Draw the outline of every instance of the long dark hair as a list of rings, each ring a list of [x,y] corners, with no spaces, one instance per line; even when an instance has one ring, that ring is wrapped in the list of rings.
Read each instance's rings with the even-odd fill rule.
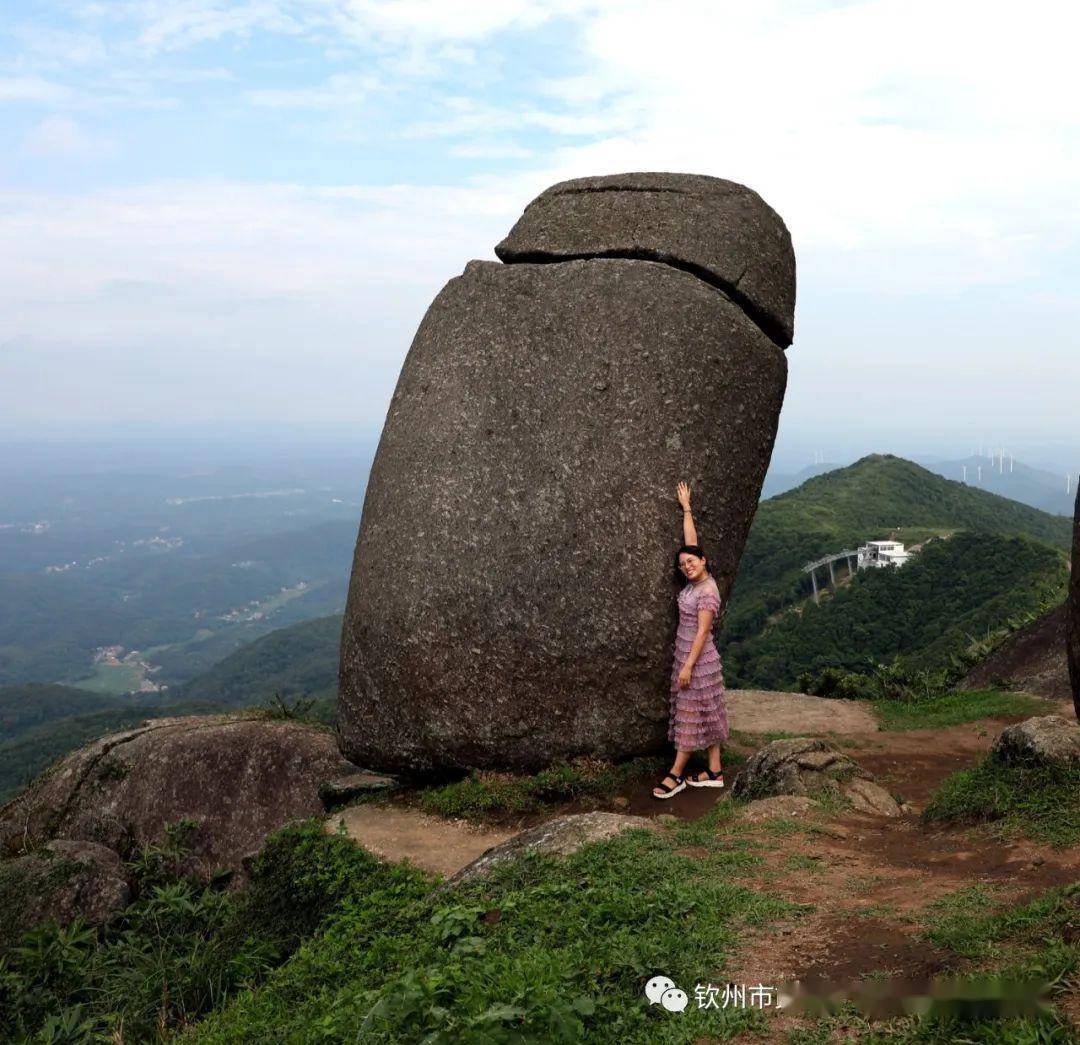
[[[708,558],[705,552],[701,546],[696,544],[684,544],[675,552],[674,559],[674,579],[675,583],[684,586],[689,582],[679,565],[679,558],[681,554],[686,553],[691,554],[706,561],[706,571],[708,568]]]

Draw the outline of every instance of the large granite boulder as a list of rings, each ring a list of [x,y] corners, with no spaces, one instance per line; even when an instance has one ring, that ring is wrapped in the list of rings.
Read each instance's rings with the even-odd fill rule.
[[[130,860],[145,845],[166,843],[170,826],[187,823],[184,840],[190,851],[186,870],[206,880],[218,870],[234,871],[236,882],[244,879],[244,860],[258,852],[268,834],[291,821],[325,815],[334,784],[357,780],[358,768],[342,758],[332,731],[300,723],[241,716],[194,716],[151,720],[139,728],[107,736],[72,753],[0,811],[0,857],[32,853],[55,839],[97,843]]]
[[[1074,532],[1071,559],[1071,571],[1068,602],[1067,642],[1069,671],[1075,711],[1080,720],[1080,568],[1077,564],[1080,559],[1080,483],[1078,483],[1077,497],[1074,509]]]
[[[790,282],[791,243],[777,215],[746,189],[735,207],[728,195],[698,191],[703,180],[670,175],[633,175],[638,184],[691,185],[694,192],[613,192],[634,202],[622,228],[597,236],[594,252],[572,250],[564,262],[533,247],[526,218],[499,250],[512,264],[473,261],[439,293],[421,323],[397,383],[369,480],[355,555],[342,639],[339,723],[346,757],[375,769],[418,773],[469,768],[531,770],[582,754],[615,759],[657,750],[666,740],[669,677],[677,618],[671,567],[683,530],[674,488],[681,478],[691,483],[697,525],[724,603],[731,588],[772,449],[786,382],[786,356],[759,317],[778,308],[790,322],[791,298],[773,295],[766,275],[743,278],[739,296],[724,290],[734,272],[778,265],[777,286]],[[621,245],[636,227],[652,246],[640,256]],[[757,256],[747,247],[747,227],[771,229]],[[693,265],[671,263],[657,245],[669,234],[677,259],[697,254]],[[758,202],[746,228],[732,217],[751,197]],[[711,199],[715,212],[711,240],[702,216]],[[725,278],[701,278],[698,270],[725,271]]]

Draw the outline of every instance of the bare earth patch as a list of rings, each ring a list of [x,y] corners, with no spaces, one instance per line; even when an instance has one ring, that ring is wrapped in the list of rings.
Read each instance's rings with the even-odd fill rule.
[[[743,732],[759,733],[781,731],[797,735],[820,735],[828,732],[843,734],[872,732],[877,730],[877,719],[869,709],[857,701],[817,697],[795,692],[728,689],[725,694],[730,728]]]
[[[966,963],[920,936],[919,926],[930,903],[967,887],[980,886],[993,893],[995,910],[1031,900],[1047,889],[1080,880],[1080,849],[1057,850],[1027,841],[1003,843],[976,829],[924,826],[913,813],[894,818],[853,813],[829,814],[819,809],[786,825],[781,821],[750,823],[742,818],[729,830],[737,837],[761,842],[764,863],[746,872],[738,881],[808,907],[801,916],[767,927],[746,927],[742,945],[728,964],[702,973],[713,982],[774,985],[793,980],[816,987],[857,982],[876,972],[919,984],[934,976],[963,973]],[[1027,716],[1002,716],[942,729],[870,733],[846,738],[844,751],[877,776],[880,783],[920,809],[931,792],[950,774],[978,763],[1004,727]],[[746,1041],[785,1042],[789,1031],[813,1026],[808,1016],[774,1011],[766,1034],[741,1038]],[[1047,711],[1075,718],[1071,702],[1063,702]],[[1075,1017],[1080,999],[1070,995],[1061,1006]]]
[[[326,830],[331,833],[337,833],[342,822],[346,834],[368,851],[384,859],[396,862],[405,859],[419,869],[435,874],[448,876],[466,866],[488,849],[509,839],[517,832],[500,828],[480,828],[463,820],[447,820],[410,809],[396,808],[377,803],[369,803],[343,809],[326,820]]]

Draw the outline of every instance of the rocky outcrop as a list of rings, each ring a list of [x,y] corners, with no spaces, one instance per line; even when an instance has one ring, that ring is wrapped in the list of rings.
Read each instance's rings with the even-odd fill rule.
[[[243,860],[259,851],[267,835],[290,821],[325,815],[327,804],[320,796],[342,780],[355,785],[358,768],[341,757],[333,732],[300,723],[239,716],[195,716],[147,721],[142,727],[103,738],[71,754],[0,812],[0,855],[17,855],[56,839],[97,843],[128,859],[146,845],[163,843],[169,826],[187,821],[186,843],[190,848],[189,870],[205,879],[221,869],[243,873]]]
[[[1048,715],[1031,718],[1004,729],[991,749],[990,756],[1006,764],[1034,764],[1067,766],[1080,764],[1080,724],[1068,720],[1057,715]]]
[[[0,863],[0,953],[14,945],[25,930],[52,918],[64,926],[79,917],[88,925],[101,925],[126,906],[131,898],[130,879],[120,857],[111,849],[93,842],[56,840],[34,853]]]
[[[552,819],[536,827],[523,831],[506,841],[485,851],[481,856],[448,878],[443,887],[451,887],[488,873],[495,866],[515,859],[530,851],[547,855],[566,856],[578,851],[586,844],[611,838],[627,830],[638,828],[655,831],[658,827],[654,820],[644,817],[596,811],[580,814],[569,814]]]
[[[995,688],[1004,679],[1014,688],[1056,700],[1070,699],[1072,695],[1067,658],[1067,603],[1063,603],[1010,635],[984,660],[972,668],[956,688],[961,689]]]
[[[856,810],[887,816],[898,816],[902,810],[888,792],[875,783],[872,775],[847,756],[823,740],[816,738],[794,738],[774,741],[753,755],[737,773],[731,785],[731,797],[752,800],[783,795],[803,796],[813,798],[832,796],[846,798]]]
[[[1076,566],[1080,558],[1080,484],[1078,484],[1077,498],[1074,509],[1074,532],[1071,559],[1071,571],[1068,600],[1067,648],[1069,670],[1075,711],[1080,720],[1080,567]]]
[[[399,377],[368,483],[343,628],[339,720],[346,757],[379,771],[422,773],[474,767],[528,771],[585,754],[614,760],[654,751],[665,743],[676,614],[671,559],[681,540],[681,514],[673,493],[680,478],[691,484],[699,533],[726,604],[769,460],[786,383],[785,354],[759,324],[763,310],[790,314],[791,296],[765,294],[766,275],[737,277],[742,268],[794,265],[780,219],[749,191],[695,192],[611,192],[609,200],[632,199],[620,229],[596,230],[596,251],[562,250],[524,218],[499,251],[512,263],[472,262],[440,292],[423,319]],[[623,255],[611,245],[635,229],[654,246]],[[634,175],[635,184],[671,187],[673,175]],[[669,257],[655,245],[679,230],[684,225]],[[765,228],[772,230],[756,254],[746,246]],[[712,225],[701,224],[710,207],[718,210]]]

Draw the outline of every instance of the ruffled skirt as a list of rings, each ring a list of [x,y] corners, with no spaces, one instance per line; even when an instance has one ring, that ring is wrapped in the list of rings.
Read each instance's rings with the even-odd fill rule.
[[[686,662],[690,647],[681,638],[677,639],[671,678],[668,740],[680,751],[694,751],[727,741],[729,731],[726,711],[725,690],[720,657],[711,637],[694,666],[689,687],[678,689],[678,676]]]

